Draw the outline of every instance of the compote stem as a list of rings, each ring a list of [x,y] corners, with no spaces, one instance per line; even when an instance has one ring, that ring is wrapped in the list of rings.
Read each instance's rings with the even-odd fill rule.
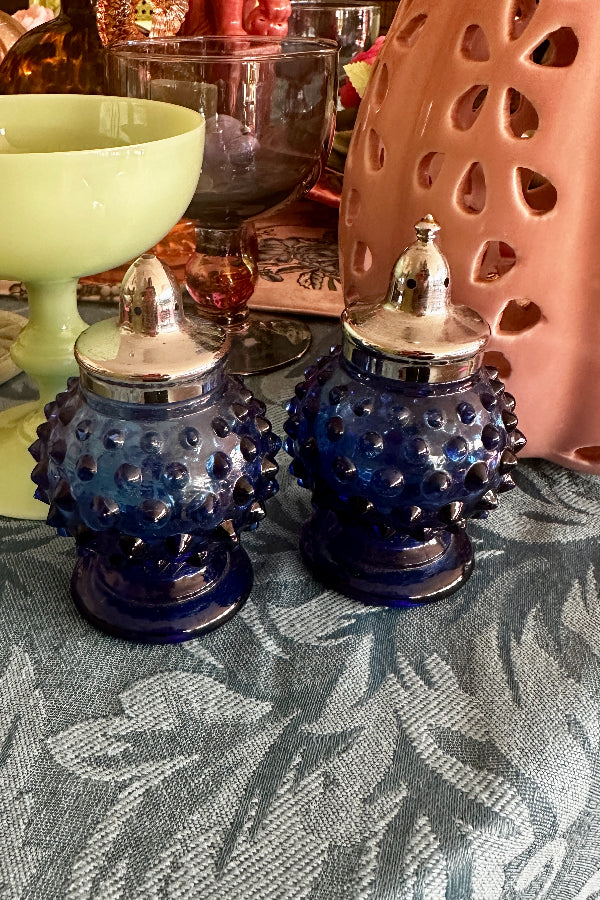
[[[34,462],[27,449],[36,438],[36,428],[44,420],[43,407],[65,388],[67,378],[79,372],[72,352],[75,340],[86,326],[77,309],[77,279],[57,282],[26,284],[29,304],[29,321],[10,351],[16,364],[32,377],[39,389],[39,400],[11,407],[0,413],[0,515],[18,518],[46,519],[48,507],[33,497],[35,488],[30,477]]]
[[[44,405],[54,399],[57,393],[65,389],[67,378],[78,373],[73,351],[74,343],[86,324],[79,314],[77,306],[77,279],[45,283],[26,283],[30,319],[11,349],[12,360],[35,381],[40,393],[39,408],[42,422],[43,416],[42,412]]]
[[[303,355],[311,343],[311,332],[304,323],[282,317],[265,320],[249,314],[248,301],[252,295],[258,278],[258,244],[253,223],[247,222],[238,227],[220,229],[201,227],[196,228],[196,249],[186,264],[186,287],[197,305],[200,316],[208,318],[226,329],[231,339],[227,370],[233,374],[250,375],[269,371],[287,364]]]

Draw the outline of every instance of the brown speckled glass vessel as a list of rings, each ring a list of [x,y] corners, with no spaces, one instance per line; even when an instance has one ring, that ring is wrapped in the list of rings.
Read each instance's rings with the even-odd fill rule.
[[[69,93],[102,94],[104,90],[104,51],[97,29],[95,13],[92,0],[63,0],[60,14],[52,21],[45,23],[26,33],[13,45],[0,66],[0,94],[35,93]]]

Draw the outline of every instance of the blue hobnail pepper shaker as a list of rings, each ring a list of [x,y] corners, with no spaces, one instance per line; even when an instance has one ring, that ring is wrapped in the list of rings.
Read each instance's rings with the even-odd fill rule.
[[[146,642],[179,642],[199,635],[226,622],[244,603],[252,587],[252,565],[240,542],[240,531],[255,528],[265,514],[264,502],[278,490],[275,456],[281,444],[265,415],[265,407],[239,379],[226,374],[227,339],[218,326],[184,317],[179,286],[167,266],[148,253],[132,263],[122,282],[119,317],[94,324],[79,337],[74,351],[81,371],[46,409],[47,421],[38,428],[38,439],[30,449],[37,463],[32,474],[38,499],[49,503],[48,524],[75,537],[79,557],[70,586],[77,609],[92,623],[110,634]]]
[[[496,369],[482,365],[490,328],[475,310],[451,302],[450,270],[435,241],[440,227],[430,215],[416,224],[417,240],[404,251],[395,265],[387,294],[376,303],[346,309],[342,316],[342,345],[309,368],[289,404],[284,448],[294,458],[289,468],[300,484],[312,491],[313,514],[301,531],[301,550],[305,563],[322,582],[349,596],[373,604],[400,606],[436,600],[458,589],[473,572],[473,550],[464,526],[469,518],[483,518],[498,506],[498,494],[515,487],[511,473],[517,463],[515,454],[526,444],[514,413],[515,399],[505,391]]]

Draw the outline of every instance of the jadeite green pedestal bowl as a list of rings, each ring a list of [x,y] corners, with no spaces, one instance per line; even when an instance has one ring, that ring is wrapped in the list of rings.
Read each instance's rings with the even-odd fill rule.
[[[43,406],[65,387],[67,377],[77,372],[72,345],[85,325],[77,310],[76,294],[77,278],[112,268],[142,253],[161,239],[178,220],[191,200],[199,178],[204,142],[204,120],[196,112],[176,105],[140,99],[81,95],[36,95],[0,96],[0,278],[25,282],[29,303],[29,322],[10,351],[16,364],[36,380],[41,400],[12,407],[0,413],[0,515],[22,518],[46,518],[47,507],[33,498],[32,461],[26,449],[33,442],[37,425],[44,420]]]

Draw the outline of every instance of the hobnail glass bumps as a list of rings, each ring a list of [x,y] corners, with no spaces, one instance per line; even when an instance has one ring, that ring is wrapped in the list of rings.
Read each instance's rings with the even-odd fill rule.
[[[308,370],[289,404],[284,449],[294,458],[290,468],[301,486],[311,489],[315,513],[302,532],[301,550],[306,561],[322,580],[359,599],[396,605],[444,596],[464,581],[472,569],[472,551],[464,529],[467,518],[483,518],[498,505],[498,494],[515,486],[510,474],[517,461],[514,454],[524,443],[513,412],[514,399],[505,393],[495,370],[483,369],[457,386],[406,386],[400,389],[376,376],[367,377],[348,362],[337,348]],[[420,583],[412,585],[410,566]],[[431,588],[437,577],[440,589]]]
[[[215,326],[203,324],[201,335],[190,326],[192,341],[182,344],[180,331],[171,327],[181,310],[180,303],[148,311],[140,279],[128,315],[140,320],[137,336],[127,332],[137,323],[121,319],[119,350],[114,330],[101,323],[85,331],[76,346],[82,377],[69,379],[68,389],[45,407],[47,421],[38,428],[38,439],[30,449],[37,463],[32,474],[38,499],[50,504],[47,523],[76,539],[79,558],[70,587],[78,609],[96,626],[117,635],[148,642],[174,642],[193,637],[222,624],[244,604],[252,585],[252,567],[239,539],[240,531],[255,528],[264,515],[264,502],[278,490],[274,457],[281,444],[264,415],[266,406],[252,395],[240,378],[225,374],[224,334]],[[143,356],[156,341],[159,349],[189,359],[202,370],[181,374],[170,382],[158,375],[133,378],[107,378],[103,350],[108,345],[116,363],[135,355],[138,367],[143,367]],[[106,372],[90,365],[89,349],[98,347]],[[181,397],[172,401],[160,395],[170,391]],[[160,373],[156,360],[149,365]]]
[[[301,549],[306,562],[320,580],[359,600],[395,606],[437,599],[457,589],[470,576],[474,555],[465,528],[467,518],[483,518],[498,505],[498,494],[515,486],[511,474],[517,463],[515,453],[526,444],[514,414],[515,399],[505,391],[496,369],[481,366],[481,357],[490,330],[473,310],[450,303],[449,272],[444,258],[433,243],[439,226],[429,216],[416,225],[419,238],[398,260],[387,295],[374,309],[342,315],[343,349],[337,348],[308,369],[288,406],[285,449],[293,458],[290,468],[302,486],[311,489],[314,513],[302,530]]]

